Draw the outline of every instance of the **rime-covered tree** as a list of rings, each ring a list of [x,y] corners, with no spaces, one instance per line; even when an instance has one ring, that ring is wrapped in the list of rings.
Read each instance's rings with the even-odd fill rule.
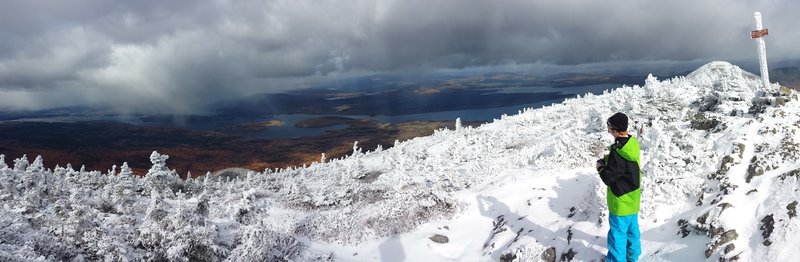
[[[171,193],[177,191],[180,185],[180,180],[176,172],[167,168],[166,161],[169,157],[168,155],[162,155],[155,151],[153,151],[150,158],[152,165],[144,179],[145,185],[152,190],[162,191]]]

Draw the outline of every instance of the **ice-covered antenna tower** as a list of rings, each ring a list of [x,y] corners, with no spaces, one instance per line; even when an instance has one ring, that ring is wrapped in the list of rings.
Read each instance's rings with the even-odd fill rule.
[[[755,30],[751,31],[751,38],[757,40],[760,68],[763,85],[765,89],[769,87],[769,79],[767,62],[766,57],[766,50],[764,38],[768,33],[768,29],[763,28],[762,24],[761,13],[757,11],[754,13],[755,23]]]

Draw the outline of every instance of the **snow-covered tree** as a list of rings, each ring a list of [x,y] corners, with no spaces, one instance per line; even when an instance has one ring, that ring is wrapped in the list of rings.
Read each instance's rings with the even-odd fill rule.
[[[13,171],[19,174],[19,173],[23,173],[27,168],[29,164],[29,162],[26,155],[21,156],[23,157],[14,160],[14,166]]]
[[[0,154],[0,170],[5,169],[8,167],[5,161],[5,156],[4,154]]]
[[[166,160],[170,157],[167,155],[162,155],[155,151],[153,151],[150,158],[152,165],[148,172],[144,178],[145,185],[150,189],[153,190],[168,192],[175,192],[180,189],[180,179],[175,171],[169,169],[166,165]]]

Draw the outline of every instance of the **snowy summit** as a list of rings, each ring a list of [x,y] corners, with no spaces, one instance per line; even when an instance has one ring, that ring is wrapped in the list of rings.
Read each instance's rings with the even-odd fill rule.
[[[642,199],[639,223],[642,236],[642,261],[791,261],[800,256],[800,224],[796,209],[800,193],[800,104],[795,93],[774,83],[764,90],[758,77],[726,62],[710,62],[687,76],[661,81],[650,75],[643,86],[627,86],[599,95],[588,95],[539,109],[529,109],[476,128],[456,126],[455,130],[441,130],[430,136],[396,143],[391,149],[362,152],[355,144],[352,156],[341,159],[323,160],[308,167],[250,173],[232,180],[213,176],[182,180],[168,166],[168,157],[154,152],[151,157],[153,166],[144,178],[134,177],[126,166],[105,172],[76,170],[69,166],[46,170],[40,157],[31,162],[25,157],[14,160],[12,167],[0,160],[0,261],[108,260],[235,261],[601,261],[606,253],[607,216],[606,189],[593,166],[613,140],[606,132],[605,119],[616,112],[625,112],[631,119],[631,133],[641,143]]]

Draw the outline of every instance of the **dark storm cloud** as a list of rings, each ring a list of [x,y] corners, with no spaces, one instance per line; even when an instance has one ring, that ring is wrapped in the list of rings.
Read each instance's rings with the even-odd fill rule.
[[[509,62],[525,63],[536,61],[561,64],[572,64],[626,60],[688,60],[709,58],[734,59],[752,55],[753,43],[747,38],[752,22],[752,12],[760,9],[774,31],[796,40],[800,36],[791,29],[795,23],[791,11],[800,6],[794,3],[764,2],[739,3],[728,1],[459,1],[457,5],[446,1],[412,1],[402,1],[402,6],[394,8],[379,25],[379,41],[385,41],[378,51],[367,55],[384,54],[387,58],[374,66],[415,66],[428,63],[438,66],[467,66]],[[797,51],[787,46],[773,46],[770,53],[776,56],[797,55]]]
[[[0,91],[0,108],[31,109],[71,105],[106,105],[123,112],[195,112],[208,103],[241,95],[307,86],[330,78],[381,71],[432,69],[535,63],[544,64],[574,64],[631,61],[680,61],[709,59],[732,60],[755,57],[754,44],[747,36],[752,24],[752,11],[761,10],[771,33],[767,40],[769,58],[798,58],[800,53],[793,45],[800,39],[793,13],[800,5],[792,1],[545,1],[409,0],[287,1],[186,0],[160,1],[57,0],[53,1],[7,1],[0,10]]]

